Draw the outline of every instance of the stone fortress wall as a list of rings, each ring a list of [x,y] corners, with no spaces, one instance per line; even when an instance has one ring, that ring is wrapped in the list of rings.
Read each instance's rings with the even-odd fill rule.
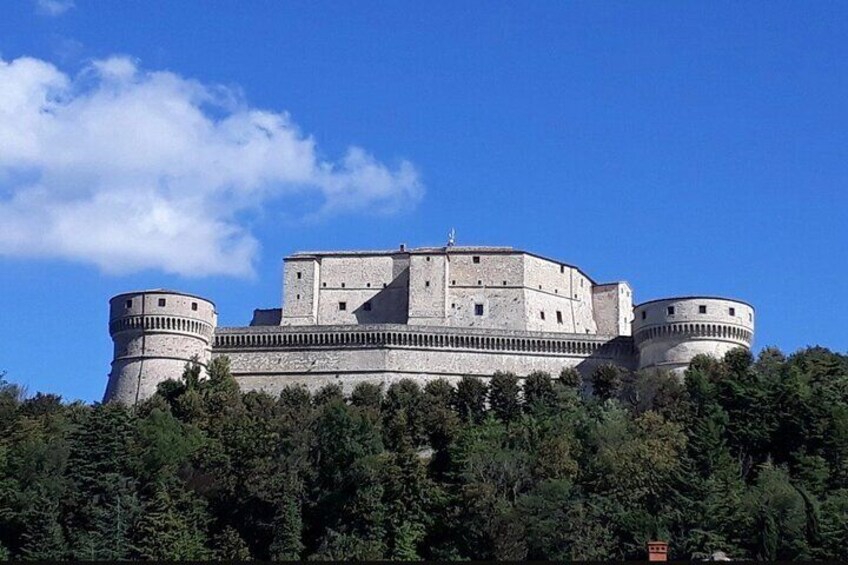
[[[713,298],[672,298],[641,304],[634,309],[632,288],[625,282],[599,284],[574,266],[508,247],[445,247],[406,249],[387,251],[321,252],[297,253],[285,259],[283,273],[283,305],[281,309],[256,310],[250,327],[216,328],[215,305],[199,297],[161,290],[122,294],[110,301],[110,328],[115,344],[115,360],[104,400],[134,403],[154,393],[157,382],[180,375],[186,361],[196,355],[203,365],[211,356],[228,355],[235,378],[244,389],[260,389],[275,393],[290,384],[302,384],[313,390],[329,383],[340,383],[347,391],[361,381],[390,383],[408,377],[423,383],[436,376],[455,381],[466,375],[488,378],[497,371],[510,371],[522,376],[536,370],[557,374],[565,367],[574,367],[586,375],[601,363],[612,363],[628,369],[657,367],[679,370],[697,353],[720,355],[735,346],[750,347],[753,334],[753,308],[739,301]]]

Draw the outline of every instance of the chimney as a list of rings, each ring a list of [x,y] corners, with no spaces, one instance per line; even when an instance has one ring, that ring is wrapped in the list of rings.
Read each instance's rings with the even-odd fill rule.
[[[406,250],[406,245],[405,243],[401,243],[400,246],[400,252],[405,252]]]
[[[667,542],[661,541],[647,541],[648,557],[648,561],[651,562],[661,561],[663,562],[667,561],[668,546]]]

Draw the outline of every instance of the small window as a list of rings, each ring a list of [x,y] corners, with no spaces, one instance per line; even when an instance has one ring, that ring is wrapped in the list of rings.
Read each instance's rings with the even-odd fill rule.
[[[426,259],[427,262],[430,262],[431,261],[431,257],[427,256]]]
[[[699,305],[699,314],[706,314],[707,312],[707,306],[705,305]]]
[[[346,302],[342,301],[340,303],[339,301],[338,307],[339,311],[346,311],[347,307],[347,306]]]
[[[345,288],[346,285],[343,281],[341,284],[341,288]]]
[[[542,290],[542,285],[538,285],[538,289],[541,290]]]
[[[198,303],[196,302],[192,302],[191,307],[192,311],[197,311],[198,309]]]
[[[300,294],[297,294],[296,297],[297,300],[300,300]]]
[[[131,299],[126,301],[126,308],[128,309],[132,307],[132,305],[133,301]]]
[[[502,280],[502,285],[505,286],[507,285],[507,281],[505,279],[503,282]]]
[[[327,283],[325,282],[323,283],[322,284],[323,287],[327,287]]]
[[[560,267],[561,274],[565,272],[565,267],[566,266],[562,265]]]
[[[752,313],[749,312],[749,321],[752,321],[753,317],[752,319]]]
[[[452,280],[451,284],[455,286],[456,285],[456,281],[454,280]]]
[[[480,262],[480,256],[474,256],[473,255],[472,260],[474,264],[479,264]]]
[[[478,286],[482,285],[482,281],[480,280],[477,281]]]
[[[383,283],[382,286],[384,288],[388,287],[387,286],[387,283]]]
[[[541,320],[545,320],[545,313],[544,311],[540,311],[540,318]]]
[[[164,307],[166,304],[166,300],[165,298],[162,298],[158,299],[158,306],[160,307]]]
[[[584,281],[581,277],[580,282],[580,286],[583,287],[584,285]]]
[[[562,323],[563,325],[563,319],[562,312],[560,311],[556,311],[557,323],[561,325]]]
[[[363,310],[366,311],[370,311],[372,310],[372,306],[370,301],[363,303]]]
[[[478,316],[482,316],[484,313],[484,305],[482,304],[479,303],[475,304],[475,315]]]
[[[729,315],[731,316],[735,316],[736,314],[735,308],[734,307],[730,307],[729,310]]]
[[[558,289],[554,289],[555,294],[558,294]]]
[[[674,306],[670,306],[668,307],[667,308],[667,315],[674,315],[675,313],[675,308]]]
[[[371,287],[371,283],[366,283],[366,287],[369,288]]]
[[[302,272],[297,272],[296,274],[296,278],[299,279],[303,278],[302,277]]]
[[[456,308],[456,304],[454,303],[452,303],[451,306],[452,309],[455,309]]]
[[[647,312],[643,310],[641,313],[641,319],[644,320],[646,319],[646,316]]]
[[[425,281],[425,287],[429,287],[430,285],[430,281]]]

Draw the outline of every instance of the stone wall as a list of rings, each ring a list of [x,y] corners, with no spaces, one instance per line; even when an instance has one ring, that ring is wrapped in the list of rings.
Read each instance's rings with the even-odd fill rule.
[[[294,331],[264,328],[247,331],[243,328],[223,328],[216,335],[215,355],[225,355],[230,358],[234,375],[243,387],[263,389],[275,394],[289,384],[304,384],[313,390],[331,382],[342,384],[347,391],[360,381],[389,382],[402,378],[412,378],[422,383],[441,376],[455,381],[465,375],[488,377],[498,371],[510,371],[522,377],[538,369],[556,376],[564,367],[575,367],[587,374],[600,363],[612,363],[631,369],[636,362],[632,341],[628,338],[609,340],[580,335],[443,328],[416,328],[400,325],[376,325],[356,328],[345,326],[313,328],[309,331]]]
[[[695,355],[703,353],[720,358],[728,351],[737,347],[751,348],[754,334],[754,309],[749,304],[735,300],[713,297],[679,297],[652,301],[638,305],[634,310],[633,335],[640,354],[639,368],[663,368],[673,370],[683,370]]]
[[[217,314],[213,303],[199,297],[170,291],[153,290],[121,294],[110,299],[110,331],[114,344],[114,356],[104,401],[115,401],[132,404],[153,394],[160,381],[180,376],[186,363],[195,357],[202,366],[207,363],[211,354],[211,342],[217,321]]]
[[[626,282],[618,282],[594,286],[592,290],[593,304],[593,313],[596,323],[598,335],[631,335],[631,330],[633,314],[632,297],[632,290]]]

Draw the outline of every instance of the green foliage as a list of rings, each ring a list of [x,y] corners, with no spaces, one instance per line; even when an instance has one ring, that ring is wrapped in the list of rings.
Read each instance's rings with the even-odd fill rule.
[[[519,396],[520,390],[518,377],[511,373],[503,373],[499,372],[494,374],[490,381],[489,390],[489,401],[491,409],[495,416],[506,422],[511,422],[519,416],[521,409]]]
[[[622,370],[617,366],[609,364],[605,364],[596,368],[591,375],[591,381],[593,393],[597,398],[603,401],[617,397],[621,391],[623,385],[624,377]]]
[[[648,539],[668,539],[673,559],[700,560],[719,550],[738,560],[848,559],[848,357],[813,347],[787,357],[769,347],[756,358],[740,349],[719,360],[699,355],[682,376],[653,372],[630,375],[610,366],[599,366],[591,376],[595,399],[580,397],[581,375],[568,368],[555,379],[544,373],[529,373],[521,384],[518,376],[500,372],[487,381],[467,377],[455,385],[436,378],[423,387],[404,379],[387,387],[360,383],[346,399],[340,386],[328,385],[312,395],[305,387],[287,387],[275,398],[261,392],[240,392],[225,358],[216,359],[203,377],[200,366],[189,363],[181,377],[161,384],[157,395],[138,406],[68,404],[47,393],[27,398],[20,388],[0,380],[0,559],[145,560],[642,560]]]

